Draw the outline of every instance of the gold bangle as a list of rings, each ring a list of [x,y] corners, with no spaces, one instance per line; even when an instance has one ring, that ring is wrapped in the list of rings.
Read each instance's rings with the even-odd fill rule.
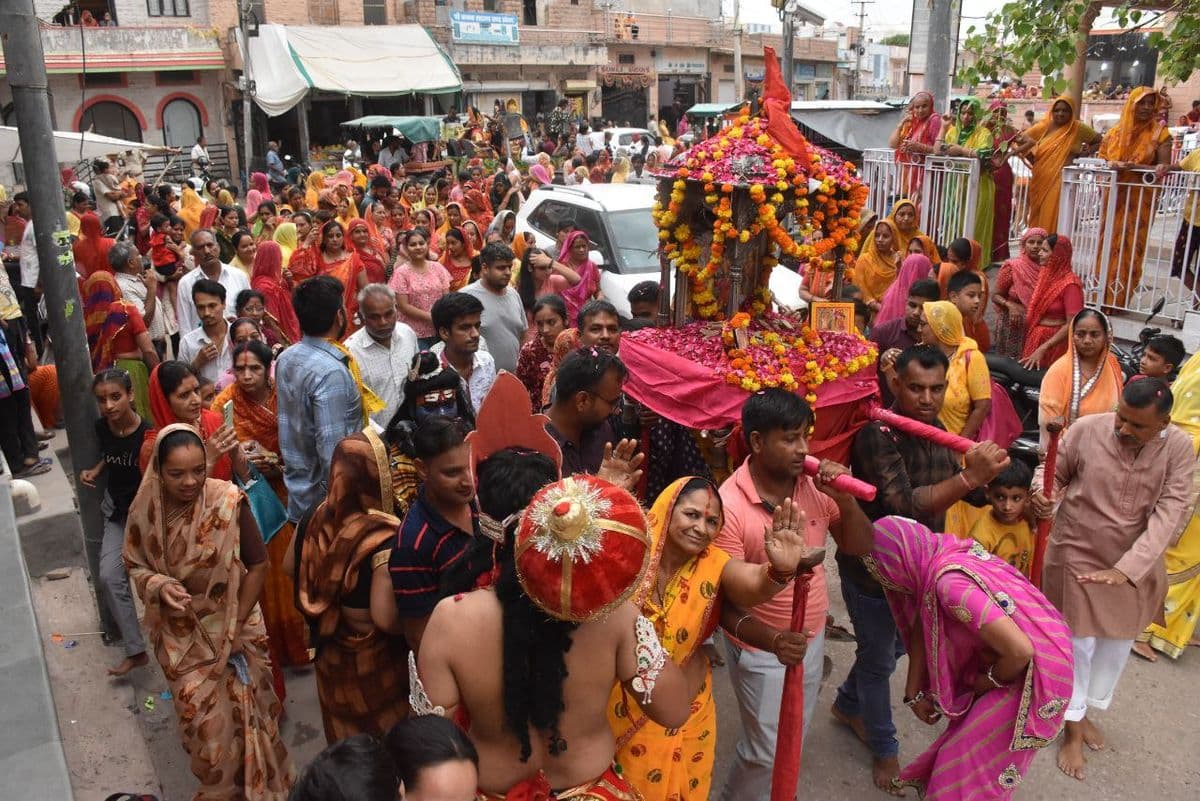
[[[736,641],[741,639],[739,635],[740,627],[748,618],[752,617],[751,613],[746,613],[738,620],[734,627],[733,633],[733,637]]]

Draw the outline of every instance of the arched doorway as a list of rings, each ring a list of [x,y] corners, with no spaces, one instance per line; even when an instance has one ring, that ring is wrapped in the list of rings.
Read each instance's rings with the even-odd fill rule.
[[[80,132],[91,132],[106,136],[141,142],[143,139],[141,127],[135,114],[122,104],[111,101],[100,101],[88,107],[81,116],[79,127]]]
[[[194,144],[202,132],[200,111],[191,101],[181,98],[172,99],[163,109],[162,118],[164,144],[170,147],[189,148]]]

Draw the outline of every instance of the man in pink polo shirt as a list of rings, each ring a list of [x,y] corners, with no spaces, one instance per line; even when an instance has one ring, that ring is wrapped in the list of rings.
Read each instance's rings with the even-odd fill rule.
[[[802,473],[808,450],[808,432],[814,413],[801,397],[781,389],[768,389],[751,395],[742,408],[742,430],[751,456],[722,484],[720,491],[726,523],[714,543],[735,557],[750,563],[767,563],[764,541],[775,508],[788,497],[804,517],[806,543],[823,548],[830,533],[842,553],[869,554],[873,540],[871,523],[852,497],[828,487],[827,482],[849,470],[833,462],[823,460],[816,482]],[[729,638],[730,673],[740,709],[743,732],[721,798],[725,801],[766,801],[769,797],[785,668],[774,653],[754,650]],[[828,602],[824,567],[816,566],[809,586],[804,627],[809,640],[804,658],[804,726],[805,732],[813,715],[822,676],[824,653],[824,628]],[[790,587],[750,611],[755,620],[779,631],[789,631],[794,590]]]

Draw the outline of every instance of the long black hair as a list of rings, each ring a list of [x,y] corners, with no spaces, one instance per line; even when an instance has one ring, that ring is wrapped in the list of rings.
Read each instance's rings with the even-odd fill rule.
[[[524,308],[527,313],[531,312],[536,301],[533,268],[531,264],[531,257],[535,254],[549,255],[544,250],[534,247],[530,247],[522,254],[517,285],[517,290]]]
[[[524,763],[532,754],[530,726],[550,735],[552,754],[561,750],[558,722],[564,707],[563,684],[568,675],[564,660],[577,624],[550,617],[527,597],[520,584],[513,557],[514,522],[505,532],[504,543],[496,548],[496,560],[500,573],[495,590],[502,608],[503,662],[503,697],[506,725],[521,744],[521,758]],[[558,478],[557,468],[549,458],[541,454],[508,448],[494,454],[478,466],[480,511],[499,522],[525,508],[540,489]]]

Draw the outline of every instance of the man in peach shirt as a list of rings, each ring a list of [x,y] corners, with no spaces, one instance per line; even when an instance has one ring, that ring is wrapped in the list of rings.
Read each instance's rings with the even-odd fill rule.
[[[804,475],[804,462],[808,452],[808,432],[814,413],[801,397],[781,389],[768,389],[751,395],[742,408],[742,431],[751,455],[721,486],[720,491],[726,523],[714,543],[735,557],[751,563],[766,563],[764,533],[771,527],[773,510],[789,497],[804,519],[806,544],[822,548],[831,533],[841,551],[866,555],[872,548],[872,525],[852,497],[831,488],[828,483],[848,469],[833,462],[823,461],[816,481]],[[740,708],[743,734],[721,798],[727,801],[766,801],[769,797],[785,668],[776,654],[752,649],[729,638],[730,673]],[[809,584],[803,635],[809,639],[804,659],[804,728],[806,732],[813,714],[822,676],[824,653],[824,627],[828,601],[824,568],[817,565]],[[767,602],[747,611],[759,622],[782,632],[789,631],[794,589],[789,587]]]

